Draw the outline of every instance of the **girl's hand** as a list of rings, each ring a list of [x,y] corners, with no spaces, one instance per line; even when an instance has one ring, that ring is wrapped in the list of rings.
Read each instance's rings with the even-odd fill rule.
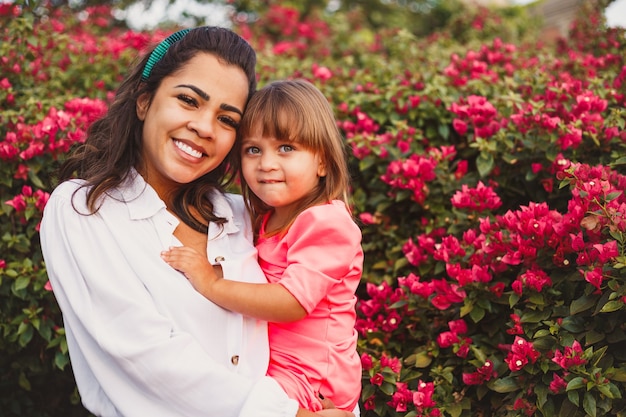
[[[212,284],[220,278],[215,270],[215,267],[209,263],[208,259],[193,249],[188,247],[180,246],[182,247],[171,247],[166,251],[161,252],[162,259],[171,266],[184,274],[197,291],[202,294],[206,294]]]

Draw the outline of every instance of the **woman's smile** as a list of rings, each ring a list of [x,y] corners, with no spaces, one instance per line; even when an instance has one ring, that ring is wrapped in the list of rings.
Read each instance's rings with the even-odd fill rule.
[[[189,144],[183,142],[179,140],[174,139],[174,143],[176,147],[182,151],[185,154],[194,158],[199,159],[206,155],[203,151],[196,148]]]

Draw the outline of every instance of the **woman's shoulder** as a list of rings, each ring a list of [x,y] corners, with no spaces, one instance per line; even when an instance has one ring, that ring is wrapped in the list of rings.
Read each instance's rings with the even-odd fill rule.
[[[75,179],[70,179],[72,180],[67,180],[57,185],[53,191],[50,196],[50,200],[66,201],[74,199],[79,196],[78,200],[85,200],[85,198],[88,188],[85,184],[85,180]]]
[[[228,218],[232,216],[236,219],[240,219],[248,216],[246,207],[242,195],[231,193],[224,193],[214,192],[212,199],[214,206],[215,214],[221,217]]]

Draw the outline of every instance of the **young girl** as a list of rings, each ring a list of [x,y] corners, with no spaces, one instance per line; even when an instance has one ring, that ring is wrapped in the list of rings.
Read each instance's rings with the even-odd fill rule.
[[[221,280],[215,273],[211,261],[217,264],[226,260],[219,255],[210,260],[187,247],[173,247],[162,255],[165,261],[185,274],[195,288],[203,295],[224,308],[269,321],[270,359],[268,374],[276,379],[292,398],[296,398],[303,407],[316,411],[321,409],[321,398],[330,399],[337,408],[356,412],[361,385],[361,365],[356,349],[357,334],[354,329],[355,319],[355,292],[361,276],[363,259],[360,230],[353,220],[348,208],[349,177],[342,139],[336,125],[331,107],[321,92],[311,84],[302,80],[290,80],[271,83],[253,95],[241,122],[236,147],[240,152],[243,194],[254,219],[260,264],[269,282],[265,284],[235,282],[226,273]]]

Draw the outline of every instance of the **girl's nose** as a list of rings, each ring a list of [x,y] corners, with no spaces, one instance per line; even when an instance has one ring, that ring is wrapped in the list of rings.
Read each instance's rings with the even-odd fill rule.
[[[272,170],[276,168],[276,158],[270,153],[266,152],[262,153],[259,159],[259,169],[263,171],[267,171]]]

